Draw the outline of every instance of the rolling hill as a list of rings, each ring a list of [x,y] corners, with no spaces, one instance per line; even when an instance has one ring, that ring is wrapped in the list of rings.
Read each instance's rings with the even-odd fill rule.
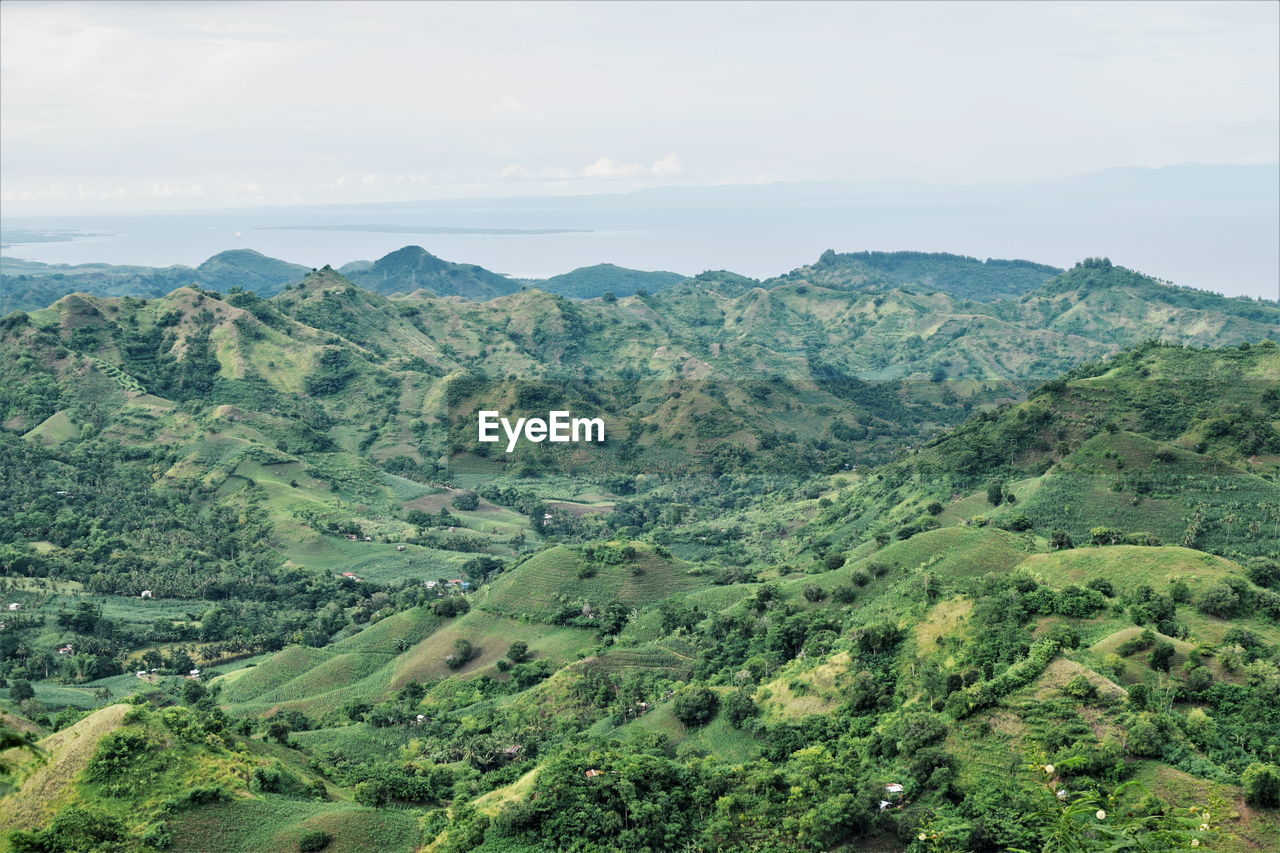
[[[1280,838],[1280,537],[1280,306],[1182,290],[1095,259],[1062,273],[1032,264],[904,254],[835,256],[770,282],[711,272],[640,295],[578,301],[536,289],[458,299],[499,284],[413,251],[382,269],[441,277],[455,293],[368,289],[326,266],[267,298],[248,287],[180,286],[154,298],[74,294],[0,322],[0,642],[4,722],[44,736],[45,762],[6,754],[19,773],[0,805],[14,849],[336,850],[553,851],[565,849],[907,851],[1044,849],[1052,838],[1077,848],[1267,850]],[[473,440],[479,405],[532,414],[560,406],[606,419],[605,445],[488,453]]]

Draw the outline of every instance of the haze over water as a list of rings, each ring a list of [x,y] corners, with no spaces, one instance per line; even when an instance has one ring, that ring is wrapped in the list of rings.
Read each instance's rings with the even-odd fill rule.
[[[1066,267],[1087,256],[1106,255],[1118,263],[1178,284],[1227,294],[1280,298],[1280,218],[1275,200],[1078,201],[856,200],[785,198],[744,187],[755,199],[744,204],[728,187],[701,193],[683,190],[615,196],[477,200],[299,208],[292,207],[118,215],[4,217],[6,256],[51,263],[176,264],[196,265],[219,251],[242,247],[310,267],[376,258],[405,245],[419,245],[447,260],[472,263],[519,277],[545,277],[599,262],[693,274],[709,269],[726,269],[763,279],[814,261],[822,251],[900,250],[943,251],[980,257],[1019,258]],[[81,232],[85,235],[66,241],[22,242],[38,231]],[[492,233],[438,233],[442,229],[476,229]]]

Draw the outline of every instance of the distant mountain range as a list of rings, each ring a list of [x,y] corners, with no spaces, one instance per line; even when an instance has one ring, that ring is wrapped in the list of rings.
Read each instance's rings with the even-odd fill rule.
[[[186,285],[221,291],[236,287],[270,298],[313,271],[308,267],[279,260],[248,249],[222,251],[195,268],[181,265],[160,268],[140,266],[100,264],[48,264],[11,258],[0,258],[0,314],[43,307],[70,293],[157,298]],[[475,265],[446,261],[417,246],[406,246],[375,261],[352,261],[342,266],[339,271],[356,285],[379,294],[426,292],[431,295],[456,296],[471,300],[486,300],[530,287],[579,299],[597,298],[609,293],[624,297],[640,291],[656,292],[686,278],[678,273],[641,271],[604,264],[581,268],[545,280],[512,278]]]

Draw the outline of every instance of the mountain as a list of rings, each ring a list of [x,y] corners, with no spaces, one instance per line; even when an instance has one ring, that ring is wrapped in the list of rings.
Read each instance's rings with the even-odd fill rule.
[[[682,275],[670,272],[633,270],[605,263],[581,268],[542,280],[530,280],[529,285],[548,292],[578,299],[598,298],[610,293],[616,296],[630,296],[642,291],[653,294],[686,278]]]
[[[130,296],[156,298],[184,285],[202,286],[211,289],[228,289],[233,286],[271,296],[309,272],[309,268],[271,258],[252,250],[227,250],[213,256],[194,269],[179,265],[163,268],[103,264],[53,265],[10,258],[0,259],[0,314],[44,307],[64,296],[76,292],[104,296]]]
[[[341,267],[340,272],[357,285],[381,294],[410,293],[424,289],[440,296],[461,296],[468,299],[483,300],[519,290],[519,285],[513,280],[471,264],[457,264],[443,260],[416,246],[406,246],[373,262],[357,261]]]
[[[198,282],[208,290],[225,290],[234,287],[252,291],[262,296],[273,296],[289,284],[294,283],[310,271],[307,267],[271,258],[252,249],[227,250],[213,256],[197,267]]]
[[[45,764],[4,755],[19,771],[0,807],[14,849],[439,850],[943,850],[1076,848],[1270,850],[1280,837],[1280,533],[1280,305],[1181,289],[1093,259],[1009,297],[976,299],[1030,272],[961,258],[821,262],[767,282],[711,271],[646,295],[579,301],[529,288],[482,299],[365,289],[326,266],[267,298],[246,288],[181,286],[155,299],[74,294],[0,320],[0,581],[7,605],[0,630],[1,722],[44,736]],[[510,454],[476,443],[476,409],[531,415],[562,407],[607,422],[603,445],[525,444]],[[970,297],[939,287],[945,269],[972,271]]]
[[[984,260],[944,253],[886,252],[837,253],[830,251],[823,253],[817,264],[795,271],[792,276],[805,278],[826,286],[837,287],[897,286],[914,285],[924,289],[937,289],[961,298],[986,302],[1019,297],[1039,287],[1061,272],[1058,268],[1023,260]]]

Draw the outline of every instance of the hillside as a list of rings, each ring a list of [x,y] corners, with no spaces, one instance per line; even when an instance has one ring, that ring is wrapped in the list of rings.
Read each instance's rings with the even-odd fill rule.
[[[1187,292],[1094,260],[1035,285],[1029,269],[963,261],[1023,295],[986,302],[932,286],[824,281],[815,269],[767,283],[711,272],[648,294],[578,301],[532,288],[483,299],[363,289],[329,266],[309,273],[268,300],[246,288],[179,287],[153,299],[73,294],[0,323],[0,581],[7,606],[0,635],[4,722],[45,736],[46,764],[16,754],[22,778],[0,804],[15,848],[62,849],[291,850],[326,832],[330,850],[551,851],[570,849],[895,851],[1043,849],[1055,832],[1088,851],[1105,835],[1122,849],[1267,850],[1280,838],[1280,770],[1273,767],[1280,729],[1280,364],[1275,305]],[[559,407],[605,419],[603,446],[526,446],[510,456],[475,443],[475,409],[531,414]]]
[[[380,294],[409,293],[425,290],[439,296],[461,296],[467,299],[483,300],[518,290],[520,286],[512,280],[475,265],[454,263],[440,259],[418,246],[407,246],[372,262],[358,261],[347,264],[340,268],[340,272],[354,283],[366,289]]]
[[[179,265],[163,268],[106,264],[52,265],[6,257],[0,259],[0,315],[20,310],[32,310],[46,307],[64,296],[76,292],[100,296],[158,298],[181,286],[200,286],[215,290],[237,287],[269,297],[304,276],[309,268],[271,258],[252,250],[241,249],[221,252],[194,268]]]
[[[655,293],[669,286],[684,280],[685,276],[676,273],[660,271],[645,271],[629,269],[606,263],[588,266],[542,280],[530,280],[529,285],[548,292],[578,299],[590,299],[604,297],[608,294],[619,296],[629,296],[642,292]]]
[[[910,285],[925,289],[938,289],[960,298],[986,302],[1016,298],[1036,289],[1061,272],[1058,268],[1023,260],[979,259],[946,253],[882,252],[837,253],[829,250],[815,264],[792,273],[828,287],[860,288]]]

